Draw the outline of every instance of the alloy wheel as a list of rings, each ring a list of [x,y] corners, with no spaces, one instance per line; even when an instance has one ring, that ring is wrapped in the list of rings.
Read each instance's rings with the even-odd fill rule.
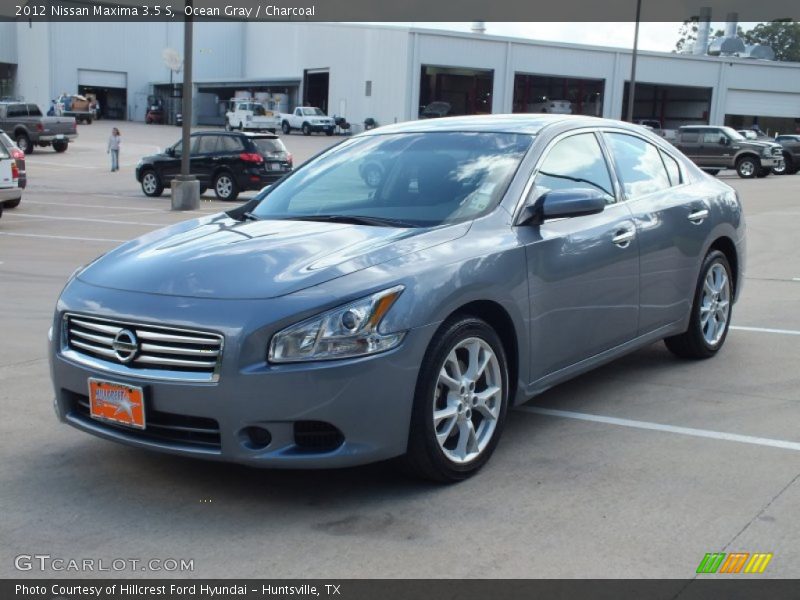
[[[700,324],[705,342],[711,346],[716,346],[720,341],[726,329],[730,313],[730,300],[731,292],[730,281],[725,268],[722,264],[715,263],[707,272],[704,282],[700,310]]]
[[[144,176],[142,180],[142,187],[146,194],[155,194],[158,184],[155,174],[151,172],[147,172]]]
[[[499,361],[490,345],[480,338],[470,337],[459,342],[450,352],[441,367],[435,389],[432,415],[435,434],[440,448],[446,457],[454,463],[463,464],[475,460],[483,451],[491,440],[497,427],[502,405],[503,391],[503,380]]]
[[[222,198],[227,198],[231,196],[233,189],[233,183],[231,179],[228,175],[222,175],[217,178],[215,189],[218,196]]]

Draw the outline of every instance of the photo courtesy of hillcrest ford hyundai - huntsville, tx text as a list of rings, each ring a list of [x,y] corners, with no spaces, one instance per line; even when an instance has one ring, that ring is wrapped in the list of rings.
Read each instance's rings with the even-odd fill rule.
[[[565,380],[660,339],[678,356],[696,359],[712,358],[725,342],[734,303],[741,291],[745,259],[745,227],[740,199],[729,185],[703,172],[672,145],[641,126],[597,118],[554,114],[438,118],[385,126],[349,138],[305,163],[240,207],[166,227],[124,244],[74,272],[57,302],[49,343],[57,417],[81,431],[141,448],[265,467],[304,468],[341,467],[395,458],[423,478],[458,482],[485,465],[498,443],[510,408]]]

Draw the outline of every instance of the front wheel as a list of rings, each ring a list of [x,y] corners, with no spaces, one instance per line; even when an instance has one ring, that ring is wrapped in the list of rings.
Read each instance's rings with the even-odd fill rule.
[[[142,175],[141,186],[142,190],[145,195],[151,197],[157,197],[162,195],[164,187],[157,174],[152,170],[148,170]]]
[[[68,142],[63,140],[53,141],[53,148],[57,153],[61,153],[65,152],[68,148]]]
[[[736,165],[736,171],[740,178],[753,178],[760,168],[760,165],[755,158],[749,157],[740,158]]]
[[[495,330],[481,319],[466,315],[447,321],[435,335],[425,355],[417,382],[410,426],[408,452],[403,458],[406,467],[416,475],[441,482],[454,482],[463,480],[473,475],[487,462],[499,440],[505,419],[508,401],[508,369],[503,345]]]
[[[732,274],[728,260],[722,252],[715,250],[707,255],[703,263],[695,292],[689,326],[685,333],[664,339],[668,349],[682,358],[697,359],[705,359],[714,356],[724,344],[730,324],[733,295]]]
[[[232,174],[228,172],[223,172],[218,174],[214,181],[214,189],[216,197],[220,200],[227,201],[232,201],[236,199],[239,193],[238,186]]]
[[[302,126],[302,132],[304,136],[308,136],[311,134],[311,130],[310,126],[306,123],[305,122]]]
[[[5,209],[12,209],[17,207],[20,205],[21,199],[14,199],[16,200],[9,201],[3,204],[0,204],[0,208],[1,207]]]

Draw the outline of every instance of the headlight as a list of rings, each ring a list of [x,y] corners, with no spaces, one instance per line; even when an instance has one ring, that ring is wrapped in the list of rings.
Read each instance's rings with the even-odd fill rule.
[[[772,149],[771,147],[767,147],[762,151],[762,155],[766,157],[771,157],[772,155]]]
[[[268,354],[269,362],[278,363],[337,359],[369,355],[388,350],[399,345],[406,332],[382,333],[378,330],[382,320],[404,289],[404,286],[396,286],[298,323],[283,330],[274,335],[270,343]]]

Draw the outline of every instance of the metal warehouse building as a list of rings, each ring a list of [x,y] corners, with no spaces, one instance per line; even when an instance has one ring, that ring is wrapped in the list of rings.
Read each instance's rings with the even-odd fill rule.
[[[319,106],[329,114],[343,116],[358,128],[365,119],[373,118],[379,125],[418,118],[423,108],[437,102],[451,114],[530,112],[542,110],[546,99],[568,100],[573,112],[615,118],[625,115],[631,52],[619,49],[535,41],[480,34],[368,25],[299,22],[289,23],[199,22],[195,24],[195,116],[200,124],[221,123],[226,100],[236,95],[253,95],[284,111],[300,103]],[[0,23],[0,95],[17,95],[45,106],[61,92],[96,92],[106,117],[143,121],[149,97],[156,96],[175,106],[181,91],[162,59],[164,48],[183,48],[181,23]],[[741,128],[757,121],[763,130],[794,132],[800,125],[800,63],[782,63],[751,59],[641,52],[638,63],[634,119],[658,119],[666,129],[693,123],[729,124]]]

